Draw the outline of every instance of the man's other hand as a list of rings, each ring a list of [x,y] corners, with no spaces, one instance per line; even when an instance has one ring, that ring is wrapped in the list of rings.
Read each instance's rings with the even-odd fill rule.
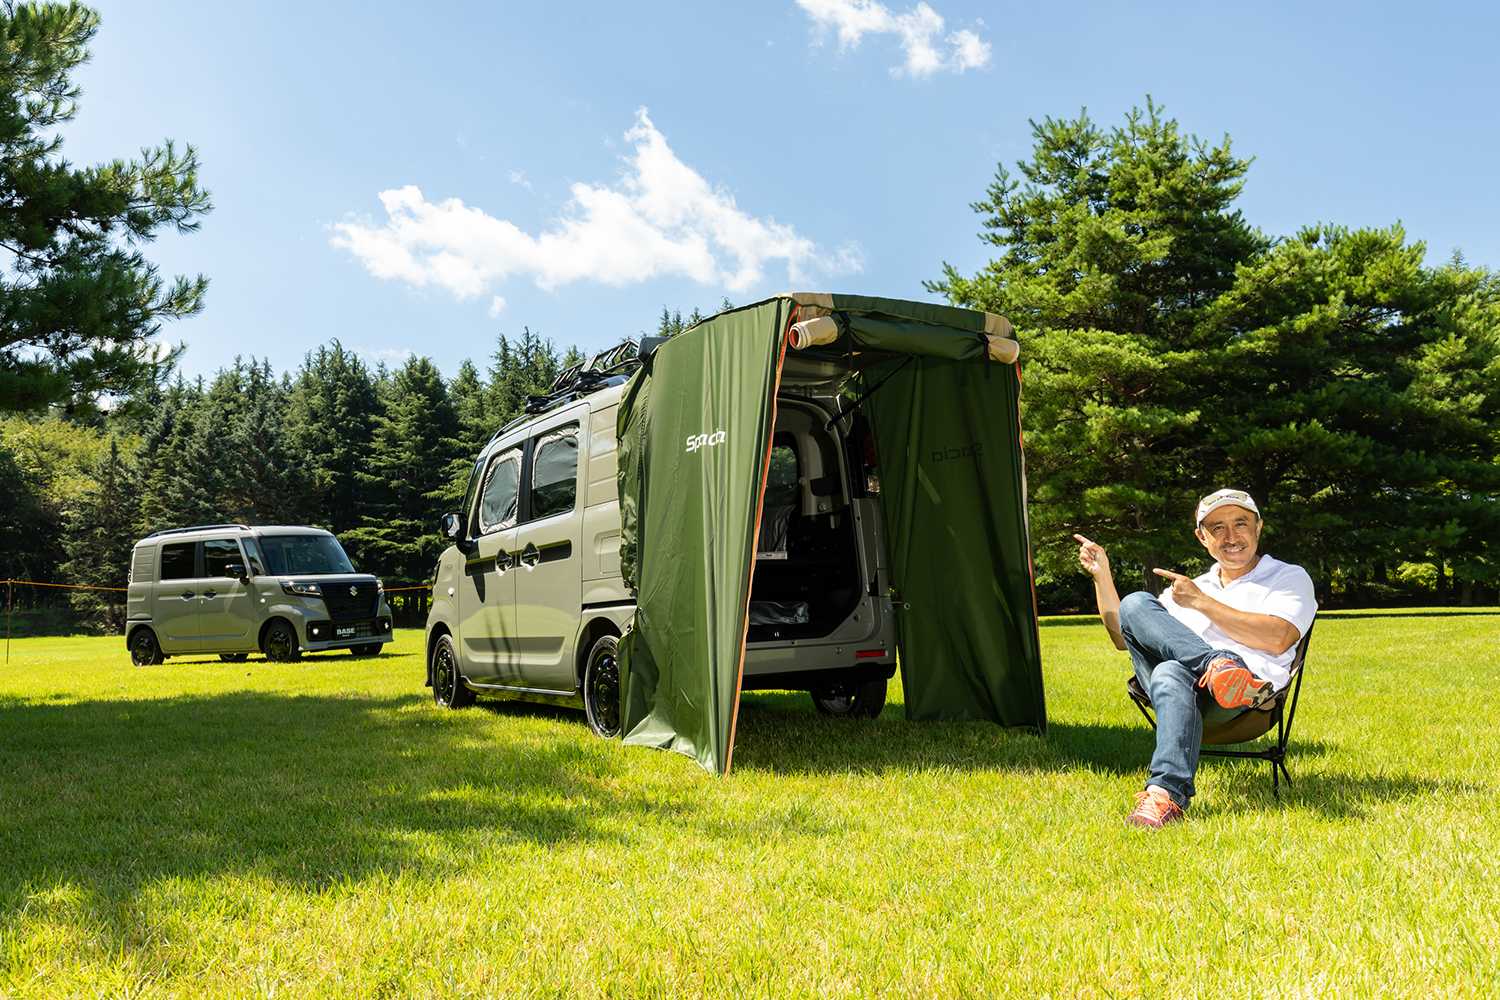
[[[1110,579],[1110,565],[1105,549],[1080,534],[1074,534],[1074,538],[1081,543],[1079,558],[1080,564],[1092,577]]]
[[[1203,601],[1210,600],[1192,578],[1173,572],[1154,567],[1153,572],[1172,581],[1170,588],[1173,599],[1179,606],[1187,608],[1195,608],[1200,606]]]

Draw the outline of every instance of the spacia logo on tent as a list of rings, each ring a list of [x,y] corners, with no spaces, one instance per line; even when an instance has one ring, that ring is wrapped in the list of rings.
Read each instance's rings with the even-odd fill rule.
[[[686,440],[686,453],[692,453],[701,449],[725,443],[726,437],[726,432],[720,430],[712,433],[688,436]]]

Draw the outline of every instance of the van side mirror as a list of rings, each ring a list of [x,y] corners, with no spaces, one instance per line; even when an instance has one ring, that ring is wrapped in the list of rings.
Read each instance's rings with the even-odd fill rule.
[[[239,564],[229,564],[225,566],[224,575],[227,577],[237,578],[243,582],[248,582],[249,578],[245,565]]]
[[[444,537],[451,541],[456,543],[462,540],[463,532],[462,516],[457,513],[447,513],[441,517],[441,532]]]

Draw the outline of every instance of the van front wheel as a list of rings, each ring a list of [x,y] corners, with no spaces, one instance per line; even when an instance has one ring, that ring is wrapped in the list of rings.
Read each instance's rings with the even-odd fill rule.
[[[841,685],[815,690],[810,693],[815,707],[823,715],[872,718],[878,717],[883,709],[886,697],[887,679],[881,678],[859,684]]]
[[[613,738],[619,734],[621,726],[620,699],[620,677],[618,663],[618,637],[605,635],[592,646],[585,669],[583,689],[586,714],[589,727],[594,734],[603,738]]]
[[[459,669],[454,641],[450,635],[444,634],[434,644],[431,661],[432,689],[436,705],[442,708],[455,709],[466,707],[474,703],[474,692],[464,684]]]
[[[268,627],[263,640],[263,651],[268,661],[275,662],[294,662],[300,659],[301,652],[295,627],[284,619],[275,619]]]

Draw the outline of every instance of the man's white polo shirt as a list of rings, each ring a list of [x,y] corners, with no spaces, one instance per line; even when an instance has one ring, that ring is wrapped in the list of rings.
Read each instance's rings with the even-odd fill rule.
[[[1290,622],[1302,637],[1312,623],[1317,609],[1313,583],[1303,567],[1282,562],[1262,554],[1253,570],[1224,586],[1220,583],[1218,563],[1194,581],[1208,597],[1239,610],[1275,616]],[[1279,691],[1290,682],[1289,668],[1295,657],[1295,645],[1279,656],[1238,643],[1200,612],[1176,605],[1167,589],[1160,598],[1167,611],[1201,637],[1211,648],[1236,652],[1256,675],[1272,682]]]

